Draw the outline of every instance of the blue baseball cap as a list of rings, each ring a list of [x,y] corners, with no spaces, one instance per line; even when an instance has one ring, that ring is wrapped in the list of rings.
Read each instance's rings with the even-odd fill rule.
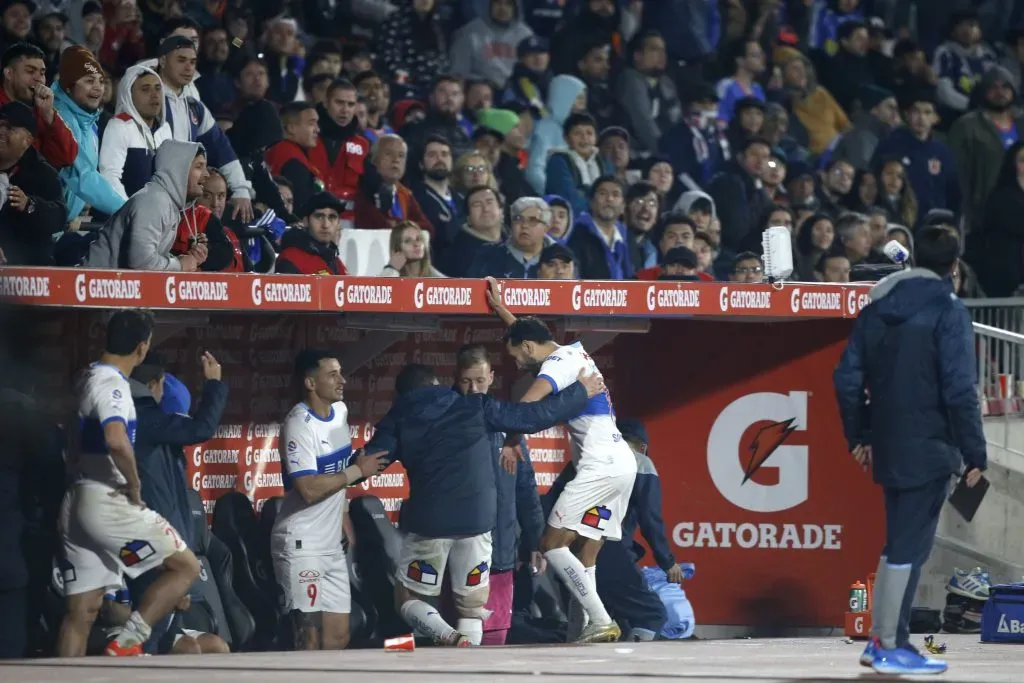
[[[628,439],[637,440],[645,444],[649,444],[649,439],[647,431],[642,421],[630,418],[622,418],[617,421],[617,427],[624,438]]]
[[[550,51],[550,44],[547,39],[539,36],[533,35],[520,41],[517,47],[517,53],[518,57],[533,53],[545,53]]]

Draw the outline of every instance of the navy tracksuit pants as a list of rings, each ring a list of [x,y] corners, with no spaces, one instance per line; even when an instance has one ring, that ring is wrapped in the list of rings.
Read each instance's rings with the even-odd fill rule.
[[[644,629],[659,634],[667,619],[666,610],[658,595],[650,590],[632,551],[632,541],[605,541],[597,558],[596,571],[597,590],[600,598],[612,618],[619,622],[625,634],[634,629]]]

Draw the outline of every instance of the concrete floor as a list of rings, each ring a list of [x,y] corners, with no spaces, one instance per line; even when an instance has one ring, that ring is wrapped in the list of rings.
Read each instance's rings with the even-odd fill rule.
[[[564,683],[612,683],[637,679],[646,681],[783,682],[866,680],[888,680],[857,664],[862,645],[837,638],[731,640],[578,646],[533,646],[467,649],[422,648],[413,653],[395,653],[378,650],[357,650],[340,653],[259,653],[207,656],[171,656],[128,659],[34,660],[0,664],[0,681],[44,683],[132,683],[139,681],[178,683],[338,683],[345,680],[361,683],[443,683],[553,681]],[[949,673],[930,679],[951,682],[1021,683],[1024,679],[1024,647],[983,645],[976,636],[938,636],[939,641],[948,643]]]

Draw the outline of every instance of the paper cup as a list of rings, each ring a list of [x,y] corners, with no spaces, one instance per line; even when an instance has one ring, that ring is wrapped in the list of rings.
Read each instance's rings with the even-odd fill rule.
[[[415,650],[415,640],[413,634],[406,634],[408,635],[399,636],[394,638],[386,639],[384,645],[384,650],[389,651],[399,652],[406,651],[411,652]]]

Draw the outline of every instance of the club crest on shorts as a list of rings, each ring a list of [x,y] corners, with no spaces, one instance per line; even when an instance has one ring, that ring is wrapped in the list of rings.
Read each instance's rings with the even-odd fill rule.
[[[438,574],[436,569],[429,563],[421,560],[414,560],[408,565],[407,572],[407,577],[413,581],[423,584],[433,586],[438,584]]]
[[[602,531],[606,528],[608,520],[612,517],[610,509],[604,506],[595,506],[587,510],[584,514],[581,521],[585,525]]]
[[[133,566],[146,560],[156,554],[155,550],[149,542],[141,540],[132,540],[124,545],[119,552],[119,556],[122,563],[128,567]]]
[[[478,586],[489,571],[488,563],[483,562],[471,569],[467,575],[466,586]]]

